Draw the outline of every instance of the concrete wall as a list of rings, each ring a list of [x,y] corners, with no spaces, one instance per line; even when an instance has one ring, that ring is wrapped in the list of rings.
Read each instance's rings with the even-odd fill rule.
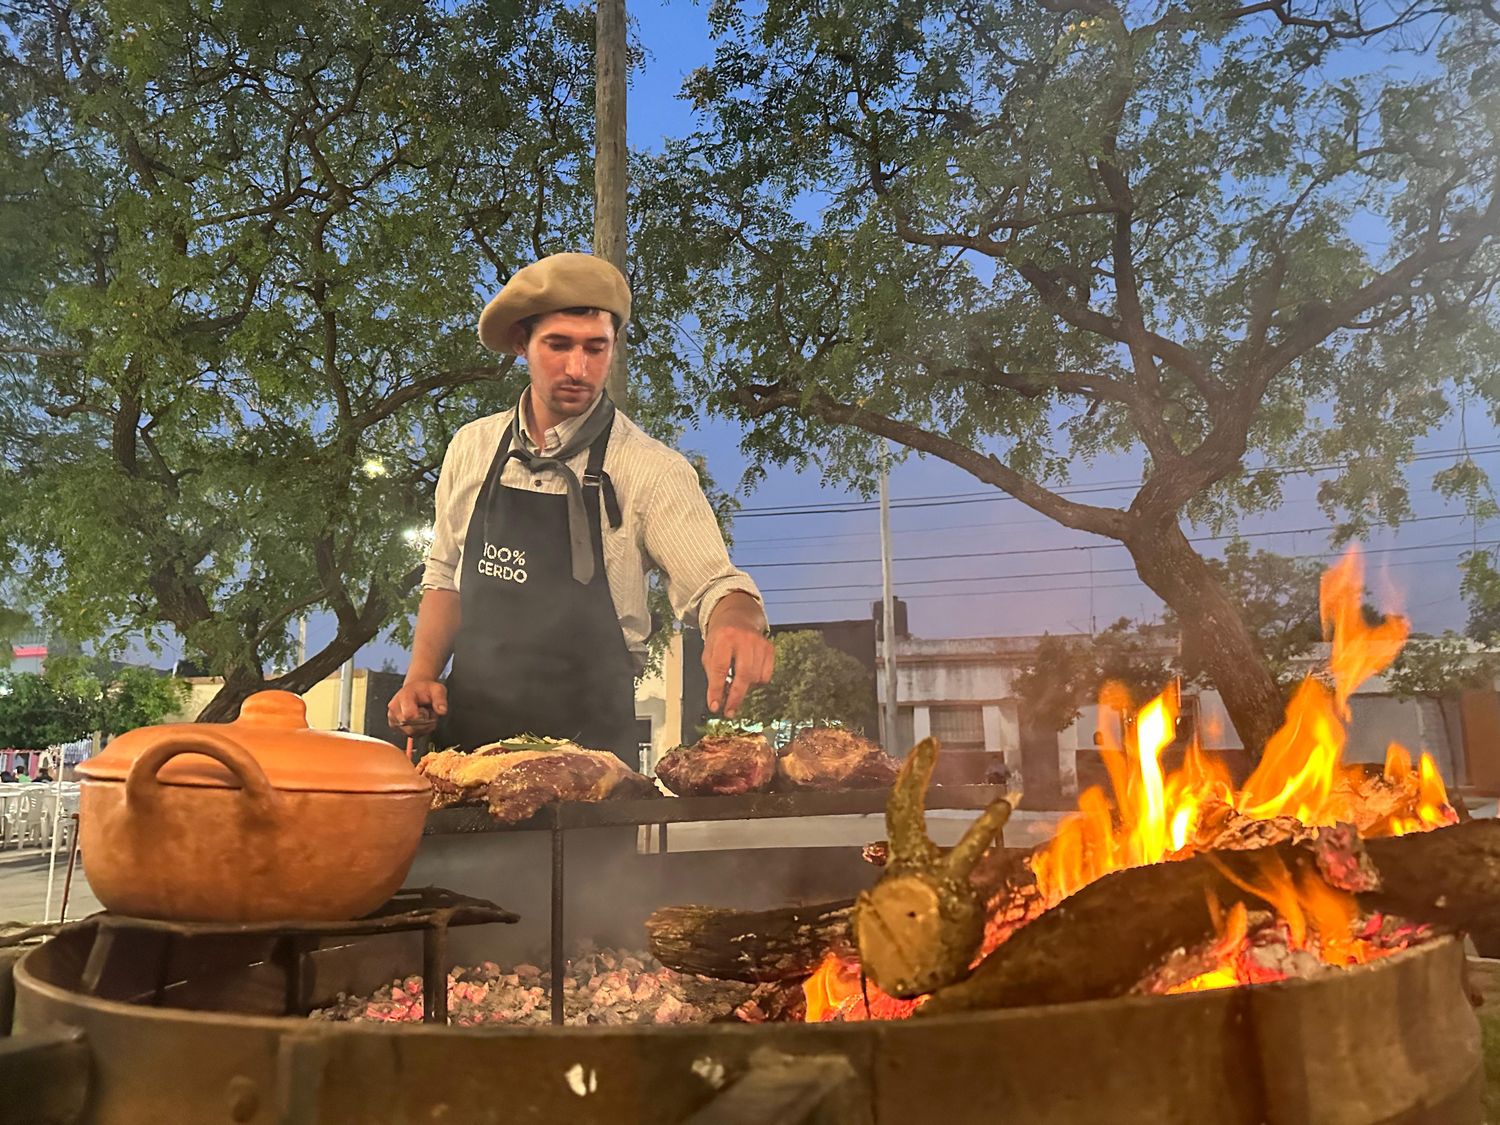
[[[324,679],[302,695],[307,711],[308,727],[323,730],[335,730],[338,726],[340,690],[340,676],[336,674]],[[218,694],[223,682],[219,677],[188,677],[187,681],[190,689],[188,701],[180,713],[164,721],[195,721],[203,709]],[[364,733],[369,670],[355,668],[353,675],[351,717],[351,729],[358,733]]]

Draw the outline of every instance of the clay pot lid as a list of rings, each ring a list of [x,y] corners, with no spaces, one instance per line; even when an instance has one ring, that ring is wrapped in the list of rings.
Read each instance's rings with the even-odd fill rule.
[[[273,788],[284,790],[359,793],[419,792],[431,789],[428,781],[419,774],[401,751],[387,742],[352,733],[315,730],[307,726],[305,701],[291,691],[267,690],[250,695],[242,705],[239,718],[229,723],[177,723],[138,728],[113,739],[102,752],[78,766],[77,773],[94,781],[124,781],[137,757],[166,738],[210,730],[238,742],[259,762]],[[227,767],[199,753],[182,753],[166,762],[156,776],[162,784],[210,787],[239,788],[239,782]]]

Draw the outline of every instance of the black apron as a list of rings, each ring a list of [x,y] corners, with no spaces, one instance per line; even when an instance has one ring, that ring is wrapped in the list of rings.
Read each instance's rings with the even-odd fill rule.
[[[570,740],[585,748],[612,751],[634,769],[640,765],[634,703],[634,667],[611,597],[604,565],[600,512],[601,483],[606,487],[612,525],[619,526],[618,506],[602,468],[610,432],[607,427],[591,445],[582,485],[595,565],[592,581],[583,585],[572,577],[567,496],[504,486],[499,482],[507,460],[520,455],[511,448],[513,428],[508,425],[471,514],[465,541],[460,584],[461,621],[447,684],[449,710],[434,735],[433,747],[467,749],[523,733]]]

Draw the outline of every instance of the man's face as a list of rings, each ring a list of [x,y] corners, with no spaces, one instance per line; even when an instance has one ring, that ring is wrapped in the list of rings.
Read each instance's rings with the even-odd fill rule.
[[[577,417],[587,412],[601,393],[613,353],[615,333],[610,313],[601,311],[587,315],[565,312],[547,314],[534,325],[528,340],[522,342],[518,328],[515,349],[528,362],[533,397],[559,418]]]

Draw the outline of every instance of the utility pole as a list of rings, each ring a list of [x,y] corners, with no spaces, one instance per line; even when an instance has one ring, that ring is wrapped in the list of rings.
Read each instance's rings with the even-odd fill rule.
[[[888,448],[882,451],[879,486],[882,577],[882,651],[883,657],[885,750],[893,756],[900,756],[911,747],[899,747],[896,644],[888,486]]]
[[[347,731],[352,730],[352,706],[354,667],[354,661],[352,656],[341,666],[338,723],[339,729]]]
[[[596,25],[596,124],[593,252],[626,273],[627,142],[626,125],[627,26],[624,0],[597,0]],[[605,386],[612,399],[623,409],[627,408],[626,351],[624,338],[617,341]]]

